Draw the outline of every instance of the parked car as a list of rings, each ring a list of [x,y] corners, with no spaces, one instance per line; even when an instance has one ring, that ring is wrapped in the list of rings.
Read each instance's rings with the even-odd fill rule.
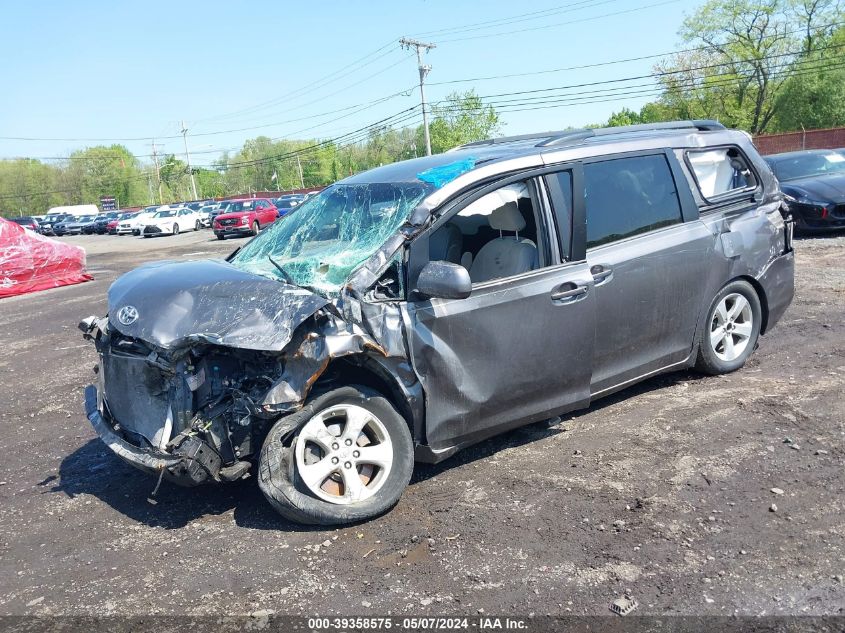
[[[249,198],[251,199],[234,200],[229,202],[224,213],[217,215],[213,222],[213,230],[218,239],[222,240],[229,236],[257,235],[261,228],[271,224],[279,218],[279,214],[276,208],[269,199],[261,198]]]
[[[220,204],[212,203],[201,206],[198,211],[203,228],[209,228],[212,223],[212,214],[219,209]]]
[[[845,228],[845,155],[833,150],[806,150],[767,156],[765,159],[775,174],[787,199],[796,223],[796,230],[811,232]]]
[[[19,225],[35,233],[42,233],[41,227],[37,219],[32,216],[22,216],[18,217],[4,218]]]
[[[161,235],[178,235],[181,231],[200,230],[202,226],[199,212],[186,207],[171,207],[173,208],[160,209],[149,218],[142,221],[140,225],[140,234],[146,238]]]
[[[210,224],[213,225],[213,221],[217,216],[227,212],[230,201],[220,201],[222,202],[216,203],[216,207],[210,211],[209,218]]]
[[[223,260],[151,263],[123,275],[109,288],[107,317],[90,317],[79,325],[101,355],[100,387],[86,388],[86,414],[101,438],[121,458],[150,474],[187,485],[240,479],[254,469],[265,497],[284,517],[305,523],[342,524],[374,517],[394,506],[411,477],[414,461],[438,462],[469,445],[513,427],[559,416],[656,374],[693,367],[710,375],[741,369],[762,335],[776,324],[793,298],[794,257],[788,214],[775,178],[747,135],[705,120],[540,134],[478,142],[447,153],[384,166],[342,180],[301,205],[298,210]]]
[[[83,229],[83,233],[98,234],[106,234],[108,231],[108,224],[119,216],[118,212],[106,212],[97,216],[91,224]]]
[[[119,222],[117,230],[117,235],[129,234],[136,235],[140,235],[140,229],[143,223],[154,215],[161,205],[155,205],[146,207],[140,211]]]
[[[56,213],[52,214],[47,214],[42,221],[39,222],[42,234],[47,235],[54,235],[53,226],[57,223],[73,217],[70,215],[62,213]]]
[[[109,221],[107,225],[107,231],[110,235],[114,235],[118,234],[119,226],[121,223],[131,219],[140,212],[138,211],[128,211],[119,213],[117,217]]]
[[[88,215],[72,216],[60,222],[55,223],[52,230],[55,236],[82,234],[84,228],[93,222],[97,216],[93,215]]]
[[[292,194],[290,195],[282,196],[276,199],[274,203],[278,211],[279,217],[283,217],[293,209],[306,200],[306,196],[301,194]]]
[[[85,271],[85,250],[81,247],[58,241],[38,234],[20,224],[0,218],[0,291],[0,299],[86,281],[93,278]],[[6,353],[12,353],[8,347]]]

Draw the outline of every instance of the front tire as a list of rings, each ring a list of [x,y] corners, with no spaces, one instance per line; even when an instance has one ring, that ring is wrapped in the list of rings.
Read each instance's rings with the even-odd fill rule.
[[[413,470],[413,445],[407,423],[386,398],[377,392],[362,386],[346,386],[315,396],[303,409],[279,421],[270,431],[261,450],[259,461],[259,486],[274,509],[287,519],[303,524],[337,525],[370,519],[387,511],[396,504],[409,481]]]
[[[200,220],[197,220],[195,223],[194,230],[199,232],[202,227],[202,224]]]
[[[259,234],[260,228],[259,222],[257,220],[253,222],[252,227],[252,235],[255,236]]]
[[[179,234],[180,231],[179,226],[178,224],[174,224],[172,228],[172,233],[174,236]]]
[[[756,347],[762,321],[762,311],[759,298],[754,288],[746,281],[739,280],[727,284],[715,297],[708,310],[707,319],[699,334],[698,353],[695,368],[705,373],[714,375],[732,372],[742,367]]]

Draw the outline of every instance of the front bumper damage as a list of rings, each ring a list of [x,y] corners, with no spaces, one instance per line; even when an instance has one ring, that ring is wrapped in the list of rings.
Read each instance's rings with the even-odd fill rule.
[[[163,471],[169,471],[183,462],[184,458],[158,451],[137,447],[122,438],[116,431],[110,420],[107,422],[98,405],[98,392],[96,386],[90,385],[84,389],[85,410],[87,418],[100,438],[108,448],[126,462],[135,467],[150,474],[158,475]]]
[[[307,291],[234,269],[223,262],[156,264],[133,271],[114,284],[109,292],[109,317],[91,317],[78,324],[86,339],[93,341],[99,355],[99,384],[85,389],[85,413],[100,438],[119,458],[147,473],[185,486],[234,480],[247,476],[269,429],[283,417],[301,408],[317,381],[332,382],[340,368],[330,367],[335,360],[356,356],[345,369],[378,357],[385,375],[397,375],[402,398],[422,403],[418,384],[406,361],[398,306],[385,304],[374,313],[349,295],[339,305]],[[135,308],[136,320],[128,325],[119,320],[120,309],[128,304]],[[190,285],[173,273],[173,265],[192,273]]]

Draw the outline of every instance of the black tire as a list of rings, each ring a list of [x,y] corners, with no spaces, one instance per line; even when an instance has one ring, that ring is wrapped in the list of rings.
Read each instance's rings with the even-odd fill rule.
[[[700,330],[698,337],[698,354],[695,366],[697,370],[707,374],[715,375],[733,372],[742,367],[756,347],[762,322],[762,311],[759,298],[753,286],[746,281],[738,280],[730,283],[723,287],[713,300],[708,308],[707,316]],[[735,359],[728,361],[719,357],[711,342],[711,331],[717,318],[716,313],[717,308],[724,298],[733,294],[742,295],[749,303],[752,315],[751,332],[744,349]]]
[[[195,223],[194,230],[196,231],[200,231],[202,227],[202,224],[200,220],[197,220]]]
[[[263,493],[274,509],[287,519],[304,524],[338,525],[371,519],[391,509],[397,502],[410,480],[413,470],[413,444],[407,423],[386,398],[379,393],[364,386],[353,385],[332,390],[313,397],[303,409],[277,422],[267,435],[259,457],[258,482]],[[319,498],[310,491],[298,475],[294,448],[299,430],[319,411],[342,404],[353,404],[366,409],[376,416],[386,429],[393,447],[393,462],[381,488],[371,496],[363,500],[344,505],[332,503]]]
[[[252,235],[255,236],[259,234],[260,228],[259,222],[257,220],[253,222],[252,227]]]
[[[219,240],[223,240],[225,239],[225,235],[221,234],[216,234],[217,239]]]
[[[179,230],[179,226],[176,222],[173,226],[172,231],[172,233],[175,237],[175,235],[179,235],[180,229]]]

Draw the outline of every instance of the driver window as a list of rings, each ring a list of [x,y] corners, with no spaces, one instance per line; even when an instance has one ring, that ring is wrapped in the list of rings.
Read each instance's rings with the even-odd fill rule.
[[[467,269],[474,284],[517,275],[539,267],[537,224],[530,179],[511,183],[485,195],[470,203],[434,232],[429,239],[429,261],[447,261],[462,265]]]

